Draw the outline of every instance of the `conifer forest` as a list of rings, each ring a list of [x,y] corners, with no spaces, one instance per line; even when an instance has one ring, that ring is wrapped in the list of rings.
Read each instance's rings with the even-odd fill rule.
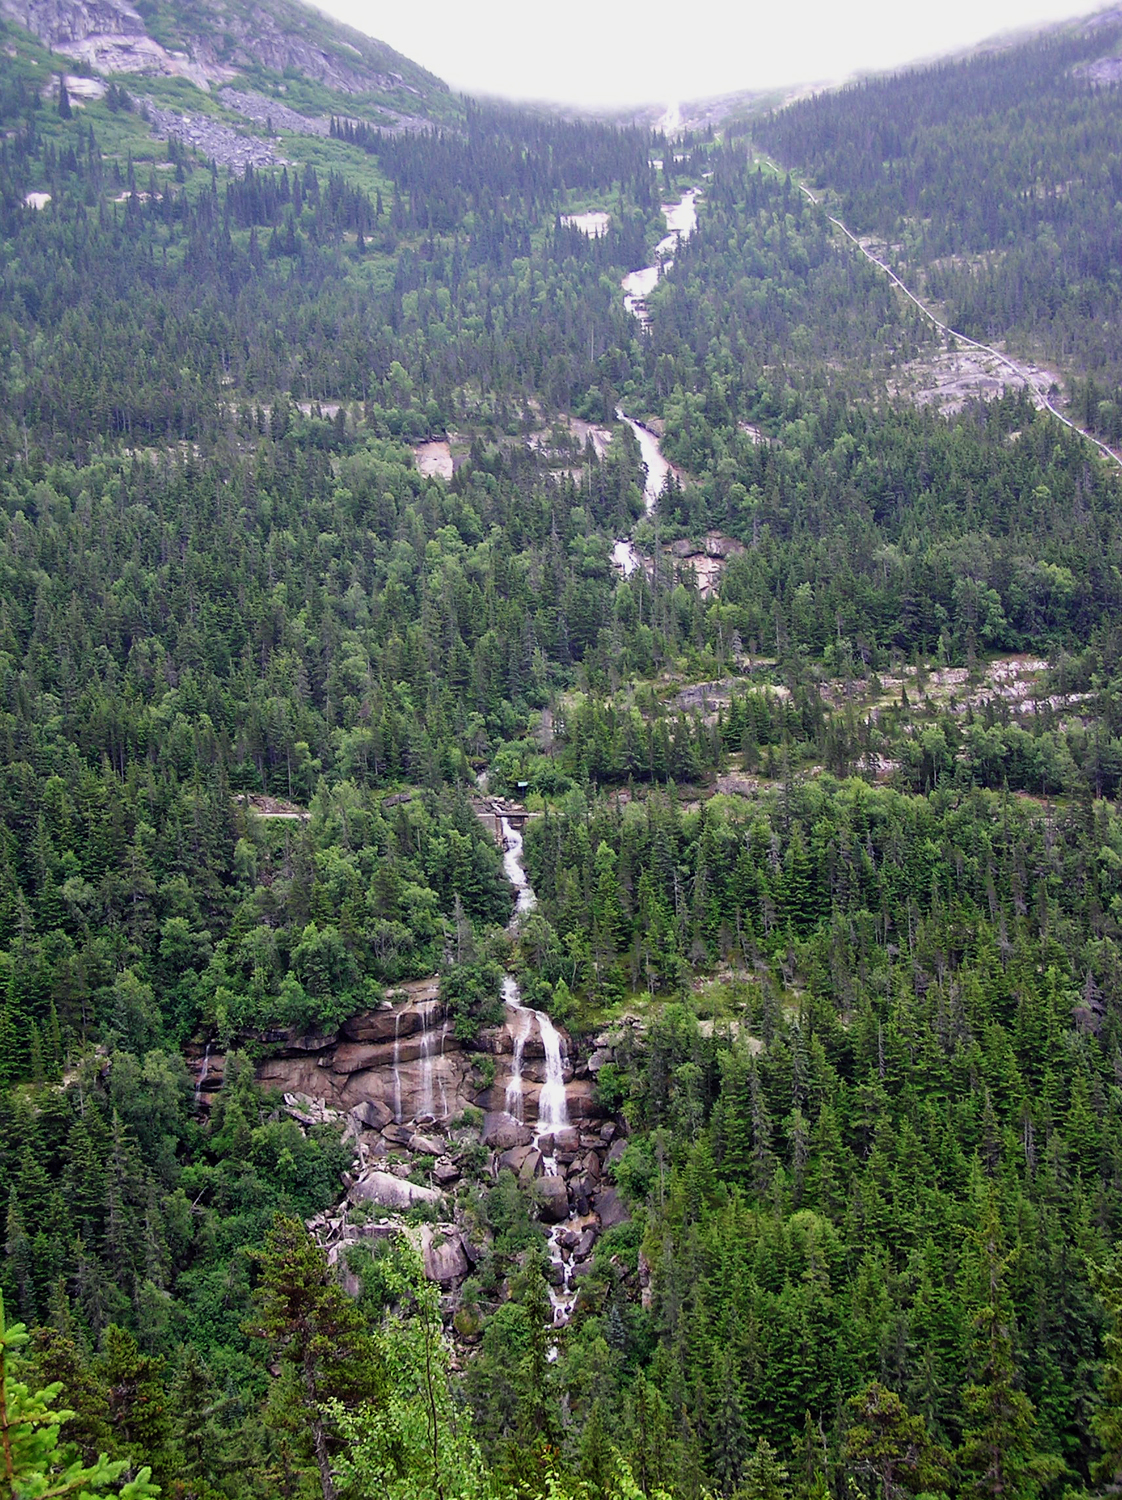
[[[108,22],[79,0],[0,5],[0,1497],[219,1500],[1089,1500],[1122,1492],[1122,14],[1113,11],[970,54],[783,101],[743,99],[675,128],[467,99],[403,57],[290,0],[104,0]]]

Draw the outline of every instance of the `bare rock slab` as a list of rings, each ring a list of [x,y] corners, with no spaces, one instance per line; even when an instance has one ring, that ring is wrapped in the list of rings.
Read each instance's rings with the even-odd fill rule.
[[[384,1207],[403,1211],[420,1202],[436,1204],[443,1201],[443,1195],[437,1190],[402,1180],[389,1173],[375,1170],[364,1174],[349,1190],[348,1196],[353,1203],[370,1202]]]
[[[544,1176],[537,1181],[536,1188],[539,1201],[539,1215],[543,1221],[553,1223],[562,1223],[569,1215],[569,1202],[567,1189],[564,1180],[557,1176]]]

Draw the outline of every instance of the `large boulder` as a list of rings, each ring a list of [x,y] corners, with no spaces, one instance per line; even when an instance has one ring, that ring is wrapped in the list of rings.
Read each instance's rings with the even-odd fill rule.
[[[367,1202],[374,1203],[387,1208],[405,1211],[417,1203],[441,1203],[444,1197],[439,1191],[403,1180],[389,1173],[375,1170],[363,1174],[349,1189],[348,1196],[353,1203]]]
[[[524,1182],[532,1182],[541,1170],[542,1162],[542,1156],[538,1150],[531,1148],[522,1163],[518,1171],[519,1178]]]
[[[429,1280],[446,1285],[468,1274],[470,1266],[460,1234],[455,1231],[445,1234],[436,1230],[430,1225],[423,1225],[421,1233],[421,1248],[425,1273]]]
[[[507,1149],[499,1155],[499,1168],[507,1168],[516,1174],[520,1173],[527,1158],[537,1154],[531,1144],[524,1144]]]
[[[627,1221],[630,1215],[621,1197],[614,1188],[607,1188],[597,1198],[595,1207],[603,1230],[610,1229]]]
[[[353,1106],[349,1112],[351,1118],[358,1125],[375,1130],[380,1130],[392,1121],[392,1112],[382,1101],[373,1099],[366,1099]]]
[[[598,1118],[603,1114],[593,1099],[594,1083],[590,1078],[572,1080],[566,1087],[566,1099],[570,1120],[579,1121]]]
[[[498,1111],[487,1113],[484,1120],[483,1142],[494,1150],[503,1151],[519,1146],[532,1144],[534,1135],[533,1130],[528,1126],[517,1122],[510,1116]]]
[[[544,1222],[555,1223],[563,1222],[569,1215],[569,1203],[568,1194],[564,1180],[557,1176],[543,1176],[535,1182],[539,1205],[539,1216]]]
[[[597,1232],[594,1227],[589,1227],[580,1235],[573,1249],[573,1259],[578,1260],[586,1260],[591,1254],[595,1247]]]
[[[433,1137],[418,1132],[411,1135],[408,1142],[408,1149],[413,1153],[438,1157],[442,1155],[444,1149],[442,1141]]]

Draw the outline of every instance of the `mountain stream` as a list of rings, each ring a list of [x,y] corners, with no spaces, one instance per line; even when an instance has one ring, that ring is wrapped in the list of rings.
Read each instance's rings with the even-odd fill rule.
[[[662,275],[674,265],[673,256],[679,244],[690,237],[697,224],[696,201],[699,189],[690,188],[678,203],[662,205],[669,233],[657,244],[655,264],[629,273],[622,281],[625,307],[639,321],[645,332],[650,327],[650,315],[646,300]],[[660,497],[671,467],[662,454],[657,436],[649,429],[625,414],[621,407],[616,408],[616,417],[630,426],[638,441],[646,471],[643,497],[645,514],[650,516]],[[612,553],[613,563],[627,579],[641,566],[641,560],[630,539],[616,539]]]
[[[516,1122],[524,1124],[523,1059],[525,1046],[536,1025],[545,1053],[545,1079],[540,1088],[533,1146],[541,1155],[543,1175],[558,1177],[557,1136],[570,1128],[564,1076],[564,1060],[561,1035],[547,1014],[524,1006],[517,980],[509,973],[503,980],[502,995],[513,1040],[512,1070],[505,1097],[505,1110]],[[521,916],[536,907],[536,898],[524,870],[522,833],[505,817],[500,820],[504,847],[504,870],[518,897],[512,926],[516,926]],[[571,1284],[571,1267],[564,1257],[561,1240],[568,1227],[565,1221],[548,1227],[549,1256],[557,1279],[549,1286],[555,1326],[567,1322],[576,1299]]]

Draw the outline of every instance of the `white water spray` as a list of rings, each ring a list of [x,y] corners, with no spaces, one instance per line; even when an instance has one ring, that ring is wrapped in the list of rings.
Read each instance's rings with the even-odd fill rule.
[[[211,1043],[207,1041],[199,1074],[194,1092],[194,1103],[196,1108],[200,1105],[202,1092],[209,1072],[209,1062],[211,1050]]]
[[[515,828],[509,819],[505,816],[500,818],[504,849],[503,862],[504,872],[509,882],[516,888],[516,898],[515,917],[536,908],[536,897],[527,878],[522,861],[523,851],[523,840],[521,832]]]
[[[394,1100],[394,1122],[400,1124],[403,1116],[402,1103],[402,1090],[400,1070],[400,1043],[399,1032],[401,1016],[401,1011],[396,1011],[394,1021],[393,1072]]]
[[[513,1050],[511,1076],[505,1092],[505,1111],[518,1123],[524,1123],[524,1104],[522,1079],[524,1047],[533,1025],[533,1012],[522,1006],[519,988],[513,976],[508,974],[504,978],[502,984],[502,998],[510,1014],[509,1024],[513,1038]]]
[[[556,1154],[558,1133],[569,1128],[570,1123],[564,1076],[564,1058],[560,1034],[548,1015],[524,1006],[518,984],[513,975],[505,975],[502,985],[502,995],[513,1040],[512,1067],[504,1101],[506,1113],[519,1123],[524,1123],[523,1063],[525,1046],[536,1020],[545,1055],[545,1080],[540,1090],[533,1147],[541,1153],[542,1172],[547,1176],[558,1177],[560,1169]],[[563,1253],[561,1238],[569,1226],[565,1222],[552,1225],[547,1232],[550,1261],[555,1269],[556,1281],[549,1289],[555,1326],[567,1323],[576,1300],[571,1282],[572,1266]],[[522,865],[523,839],[506,818],[500,819],[504,840],[504,870],[517,893],[516,911],[511,925],[514,929],[521,914],[533,909],[537,902]],[[541,1148],[548,1141],[548,1153]]]
[[[422,1029],[419,1058],[420,1064],[420,1106],[417,1115],[436,1118],[435,1095],[436,1058],[442,1053],[445,1023],[440,1002],[435,1000],[421,1015]]]

